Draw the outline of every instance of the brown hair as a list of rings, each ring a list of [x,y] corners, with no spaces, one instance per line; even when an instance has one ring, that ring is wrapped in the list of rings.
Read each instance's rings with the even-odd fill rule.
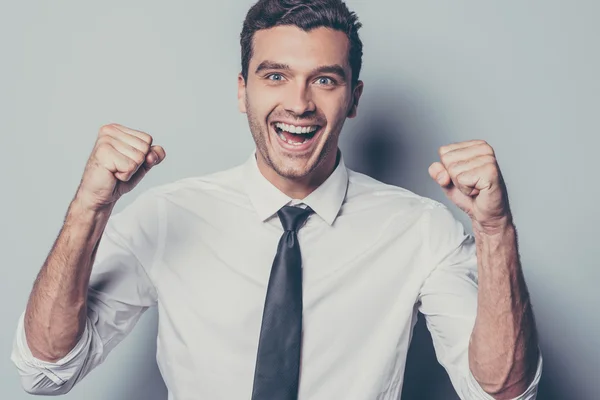
[[[242,76],[247,82],[249,62],[252,56],[252,45],[254,33],[259,30],[284,25],[294,25],[306,31],[321,27],[325,27],[344,32],[347,36],[350,44],[348,58],[352,73],[352,81],[353,87],[358,82],[362,61],[362,43],[358,34],[361,25],[356,14],[350,11],[342,0],[259,0],[249,10],[244,21],[240,37],[241,51]]]

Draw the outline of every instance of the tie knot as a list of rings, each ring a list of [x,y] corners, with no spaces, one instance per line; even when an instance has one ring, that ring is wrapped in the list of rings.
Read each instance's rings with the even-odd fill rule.
[[[292,206],[283,206],[277,213],[279,217],[283,227],[284,231],[292,231],[297,232],[301,226],[305,223],[308,218],[314,211],[309,207],[303,208]]]

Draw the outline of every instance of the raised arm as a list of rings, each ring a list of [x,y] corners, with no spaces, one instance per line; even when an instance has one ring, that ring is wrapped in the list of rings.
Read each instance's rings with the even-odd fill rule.
[[[516,232],[509,207],[507,191],[493,149],[483,140],[474,140],[441,147],[439,151],[441,162],[433,163],[428,173],[441,185],[449,199],[469,215],[472,220],[476,249],[478,284],[476,320],[469,340],[468,355],[470,371],[481,387],[495,399],[502,400],[522,396],[531,384],[539,368],[538,342],[532,308],[519,260]]]
[[[102,128],[87,164],[77,193],[68,210],[63,227],[34,284],[26,309],[24,325],[28,344],[33,355],[41,360],[53,362],[62,358],[74,347],[83,332],[85,322],[89,278],[98,244],[116,201],[135,186],[153,165],[164,158],[164,150],[158,145],[151,149],[152,139],[149,135],[117,125],[109,125]]]
[[[110,216],[116,202],[123,194],[132,190],[148,171],[166,156],[161,146],[152,146],[152,139],[149,135],[117,125],[109,125],[101,129],[75,196],[69,207],[62,229],[36,279],[18,329],[13,358],[25,380],[36,374],[36,368],[44,373],[24,383],[26,390],[44,394],[64,392],[65,388],[59,388],[69,376],[80,371],[68,362],[91,365],[86,355],[95,340],[97,346],[101,344],[102,335],[115,335],[116,329],[125,329],[130,325],[119,321],[110,321],[118,316],[129,315],[133,324],[149,300],[131,297],[128,292],[144,293],[140,285],[150,286],[137,256],[127,245],[129,236],[135,237],[143,227],[136,226],[135,218]],[[93,267],[101,277],[121,281],[130,288],[103,293],[107,282],[90,282]],[[99,330],[90,325],[103,319],[103,328]],[[143,212],[153,212],[148,207]],[[51,371],[61,367],[63,371]],[[127,310],[116,310],[127,306]],[[135,200],[140,203],[147,200]]]

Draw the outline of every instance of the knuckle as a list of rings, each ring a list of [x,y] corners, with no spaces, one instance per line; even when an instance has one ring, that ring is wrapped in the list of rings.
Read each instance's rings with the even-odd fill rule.
[[[101,126],[101,128],[99,130],[99,136],[102,136],[107,135],[111,133],[115,130],[115,124],[111,123],[112,124],[108,124]]]
[[[109,137],[104,135],[99,135],[98,139],[96,141],[95,146],[96,148],[100,148],[101,146],[105,146],[109,141]]]
[[[102,157],[112,150],[112,146],[108,140],[99,140],[95,152],[97,156]]]
[[[483,140],[482,140],[479,145],[483,150],[485,153],[486,154],[494,154],[494,151],[491,145],[487,142]]]
[[[152,136],[144,132],[140,132],[140,135],[143,141],[147,143],[149,145],[151,144],[153,140]]]
[[[98,144],[103,146],[110,145],[114,142],[114,139],[112,135],[104,134],[100,136],[99,136],[97,140]]]
[[[137,166],[138,166],[145,162],[146,155],[140,151],[136,149],[135,151],[134,149],[134,157],[133,159],[136,165]]]
[[[131,159],[127,158],[127,172],[130,173],[134,172],[138,167],[139,165],[137,162]]]
[[[450,166],[452,163],[452,156],[448,152],[441,155],[440,154],[440,159],[443,165],[446,166]]]
[[[460,165],[459,163],[455,162],[456,163],[452,163],[448,166],[446,168],[448,172],[451,176],[455,176]]]
[[[495,164],[496,162],[496,160],[494,156],[490,154],[487,154],[482,157],[485,164]]]
[[[144,156],[150,151],[151,146],[148,142],[144,141],[141,144],[141,148],[140,152],[142,152]]]

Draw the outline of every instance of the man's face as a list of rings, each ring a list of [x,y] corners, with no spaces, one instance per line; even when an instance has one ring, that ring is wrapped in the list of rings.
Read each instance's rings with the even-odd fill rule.
[[[259,166],[266,167],[267,173],[274,173],[286,179],[311,181],[313,177],[330,172],[335,164],[339,135],[346,118],[355,116],[359,97],[362,91],[362,81],[353,89],[351,84],[352,74],[348,60],[349,40],[343,32],[324,28],[319,28],[306,32],[294,26],[279,26],[254,33],[253,55],[249,63],[247,82],[240,76],[238,80],[238,98],[240,111],[247,113],[251,132],[256,143]]]

